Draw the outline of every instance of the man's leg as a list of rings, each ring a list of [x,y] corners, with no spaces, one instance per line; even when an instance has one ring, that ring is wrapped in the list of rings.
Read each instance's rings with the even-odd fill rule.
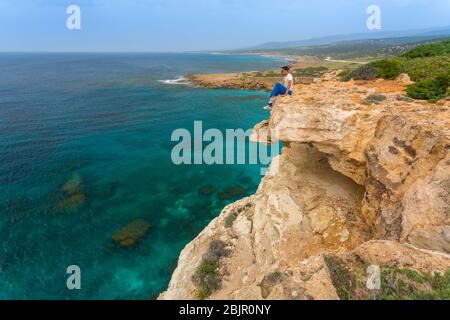
[[[275,97],[286,93],[287,88],[283,85],[281,83],[277,82],[275,85],[273,90],[271,94],[271,97]]]
[[[271,108],[271,107],[273,103],[273,98],[286,93],[287,89],[285,86],[278,82],[277,82],[274,87],[273,91],[271,93],[270,99],[267,107],[265,108],[267,109]]]

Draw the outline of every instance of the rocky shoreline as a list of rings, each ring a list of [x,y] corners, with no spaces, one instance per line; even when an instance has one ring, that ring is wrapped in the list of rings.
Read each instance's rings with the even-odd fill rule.
[[[220,89],[224,88],[226,89],[249,90],[263,90],[267,91],[271,89],[271,86],[273,86],[274,80],[273,78],[266,78],[258,77],[254,76],[254,73],[227,73],[223,74],[199,74],[189,75],[187,78],[189,82],[196,86],[213,89]]]
[[[280,139],[285,145],[280,156],[274,159],[270,170],[254,195],[231,204],[182,251],[168,288],[158,299],[370,299],[445,298],[450,275],[450,103],[447,99],[436,104],[404,98],[405,83],[401,81],[339,81],[334,72],[301,87],[292,97],[280,98],[276,102],[270,118],[255,127],[253,139],[265,143]],[[194,78],[194,82],[209,87],[232,87],[250,89],[241,74],[234,74],[225,79],[211,75]],[[379,286],[371,287],[369,270],[380,270]],[[266,84],[258,83],[257,88],[264,88]]]
[[[229,73],[207,74],[192,74],[187,76],[186,79],[193,85],[206,88],[217,89],[257,90],[271,91],[275,82],[283,80],[279,70],[271,70],[269,71],[241,72]],[[285,58],[289,63],[296,78],[296,82],[299,84],[309,84],[313,83],[315,76],[307,74],[305,75],[295,73],[305,68],[316,68],[321,65],[321,61],[319,59],[312,57],[295,57],[275,56],[279,58]],[[315,75],[320,76],[321,72]]]

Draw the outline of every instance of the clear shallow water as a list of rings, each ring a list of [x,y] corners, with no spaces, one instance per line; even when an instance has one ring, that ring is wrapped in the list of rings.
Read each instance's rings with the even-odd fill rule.
[[[261,177],[259,166],[242,165],[230,166],[174,166],[170,160],[171,149],[176,144],[170,141],[171,132],[177,128],[193,129],[193,120],[202,120],[204,128],[249,128],[268,116],[261,108],[266,100],[266,93],[229,90],[210,90],[163,83],[159,80],[177,79],[184,74],[203,72],[247,71],[278,67],[282,61],[262,57],[195,54],[0,54],[0,299],[153,299],[166,288],[181,249],[201,231],[233,198],[224,199],[218,194],[228,188],[238,187],[246,191],[237,198],[254,193]],[[134,248],[121,248],[111,238],[117,231],[135,219],[146,219],[152,228]],[[79,264],[82,275],[82,291],[69,291],[66,287],[66,267]],[[70,196],[64,186],[70,181],[80,186]],[[200,191],[204,186],[213,194],[205,194]]]

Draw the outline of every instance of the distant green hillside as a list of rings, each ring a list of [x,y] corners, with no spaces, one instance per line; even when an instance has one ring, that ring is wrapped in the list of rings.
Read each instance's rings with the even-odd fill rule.
[[[398,56],[375,61],[352,70],[345,70],[341,76],[344,81],[352,79],[359,80],[370,80],[378,78],[390,79],[394,79],[402,73],[407,73],[415,83],[407,87],[407,93],[409,97],[416,99],[423,99],[435,102],[450,95],[450,40],[440,42],[422,45]]]
[[[253,47],[239,50],[240,51],[259,51],[293,49],[295,50],[320,46],[326,46],[341,43],[347,43],[365,41],[390,41],[394,39],[408,39],[408,41],[421,39],[429,41],[432,39],[444,38],[450,36],[450,26],[444,26],[435,28],[389,31],[373,31],[361,33],[334,35],[300,40],[296,41],[279,42],[270,42]]]
[[[434,38],[430,37],[414,37],[392,38],[342,41],[321,45],[314,45],[297,48],[286,48],[258,50],[234,51],[240,53],[244,52],[253,53],[257,53],[276,54],[298,56],[314,56],[322,59],[329,57],[340,60],[350,60],[364,58],[384,58],[389,56],[398,55],[408,51],[419,45],[427,43],[440,41],[448,39],[448,35],[439,37],[435,36]]]

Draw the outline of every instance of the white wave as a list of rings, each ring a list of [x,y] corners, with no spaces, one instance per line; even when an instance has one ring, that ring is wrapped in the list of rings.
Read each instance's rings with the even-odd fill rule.
[[[189,85],[190,83],[186,78],[181,76],[175,79],[163,80],[158,80],[159,82],[170,85]]]

